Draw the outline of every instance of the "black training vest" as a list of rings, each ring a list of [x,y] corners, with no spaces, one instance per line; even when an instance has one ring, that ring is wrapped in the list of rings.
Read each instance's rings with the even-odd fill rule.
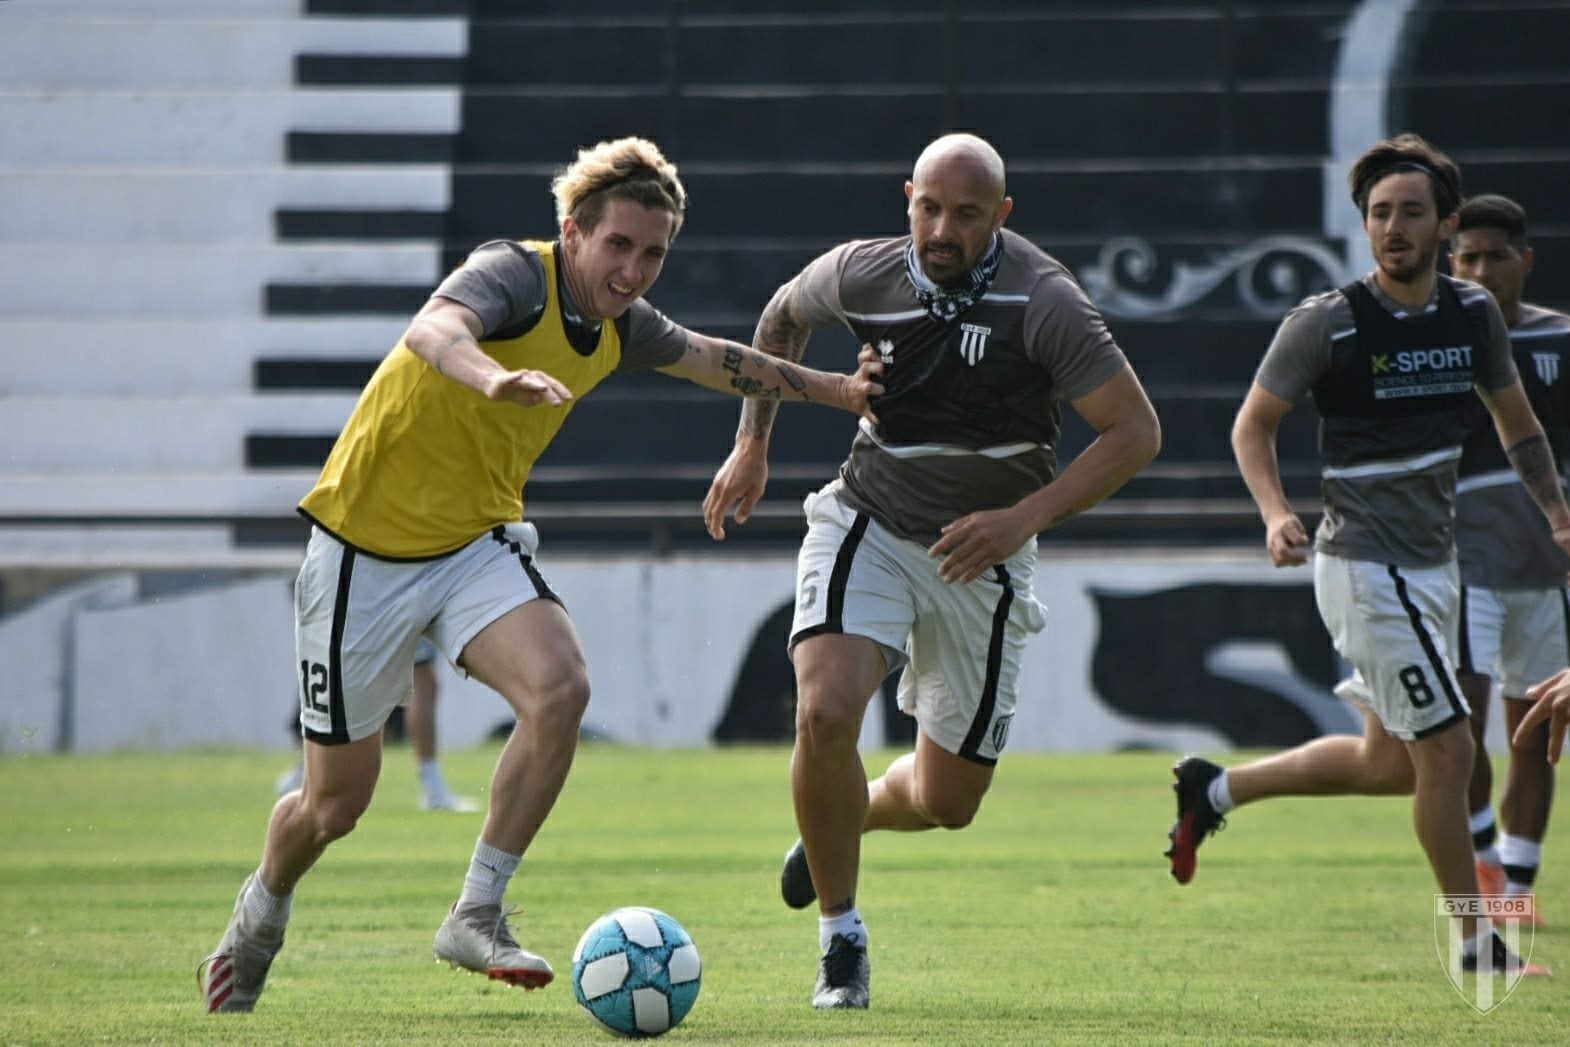
[[[1320,416],[1320,454],[1325,465],[1333,467],[1408,457],[1461,444],[1484,340],[1468,317],[1450,281],[1441,275],[1438,279],[1438,309],[1426,317],[1404,320],[1392,316],[1359,280],[1341,289],[1351,305],[1356,330],[1332,342],[1332,368],[1311,390]]]

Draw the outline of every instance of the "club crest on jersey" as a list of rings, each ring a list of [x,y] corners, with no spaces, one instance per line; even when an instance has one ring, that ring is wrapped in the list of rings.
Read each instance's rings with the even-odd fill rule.
[[[893,364],[894,349],[892,341],[886,338],[879,341],[876,346],[881,361],[885,366],[889,366]]]
[[[984,356],[987,338],[991,333],[990,327],[967,323],[960,323],[961,336],[959,348],[961,354],[970,366],[974,367]]]
[[[1543,352],[1534,352],[1532,354],[1537,374],[1544,384],[1551,385],[1555,383],[1559,374],[1560,358],[1557,353]]]

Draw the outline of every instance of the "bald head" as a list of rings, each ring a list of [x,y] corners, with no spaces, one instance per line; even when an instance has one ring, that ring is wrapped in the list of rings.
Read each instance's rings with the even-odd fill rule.
[[[919,184],[925,179],[959,176],[987,187],[996,200],[1001,200],[1005,192],[1005,172],[1003,159],[989,143],[974,134],[954,133],[942,136],[928,145],[916,160],[912,175],[912,181]]]
[[[922,152],[905,187],[912,240],[924,274],[940,287],[961,284],[986,252],[1012,209],[1012,202],[1005,194],[1004,166],[1001,157],[985,140],[971,134],[957,133],[938,138]]]

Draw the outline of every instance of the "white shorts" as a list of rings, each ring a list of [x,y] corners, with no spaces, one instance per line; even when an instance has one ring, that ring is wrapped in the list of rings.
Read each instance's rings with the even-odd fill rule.
[[[428,638],[456,667],[465,645],[486,626],[514,608],[540,597],[559,601],[533,564],[538,538],[533,524],[521,523],[499,527],[455,552],[429,561],[392,561],[380,559],[345,545],[317,527],[313,529],[295,589],[297,662],[300,674],[301,726],[305,738],[323,744],[341,744],[365,738],[379,731],[394,707],[406,702],[412,689],[412,670],[421,638]]]
[[[1046,612],[1031,590],[1037,543],[1029,541],[1007,561],[968,585],[951,585],[938,578],[938,564],[920,544],[894,536],[873,520],[843,504],[834,483],[805,499],[808,531],[798,558],[797,596],[790,646],[821,632],[865,636],[882,646],[889,670],[903,668],[898,691],[900,708],[915,717],[922,731],[944,750],[989,767],[1004,748],[1015,705],[1021,658],[1027,637],[1045,628]]]
[[[1460,670],[1500,680],[1503,696],[1524,700],[1527,688],[1570,665],[1570,607],[1564,587],[1542,589],[1500,589],[1464,586],[1461,593]]]
[[[1436,568],[1407,568],[1317,553],[1314,558],[1316,603],[1337,651],[1354,667],[1353,675],[1336,686],[1336,694],[1374,713],[1390,735],[1405,740],[1421,739],[1467,718],[1469,713],[1453,668],[1459,597],[1458,571],[1454,562]]]

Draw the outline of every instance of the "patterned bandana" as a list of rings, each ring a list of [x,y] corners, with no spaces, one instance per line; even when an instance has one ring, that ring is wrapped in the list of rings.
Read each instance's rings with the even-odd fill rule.
[[[993,244],[977,265],[970,270],[957,288],[942,288],[933,283],[921,270],[914,242],[908,247],[905,256],[908,278],[913,286],[915,294],[931,318],[941,323],[951,323],[983,297],[995,278],[1003,256],[1003,239],[1000,231],[994,234]]]

